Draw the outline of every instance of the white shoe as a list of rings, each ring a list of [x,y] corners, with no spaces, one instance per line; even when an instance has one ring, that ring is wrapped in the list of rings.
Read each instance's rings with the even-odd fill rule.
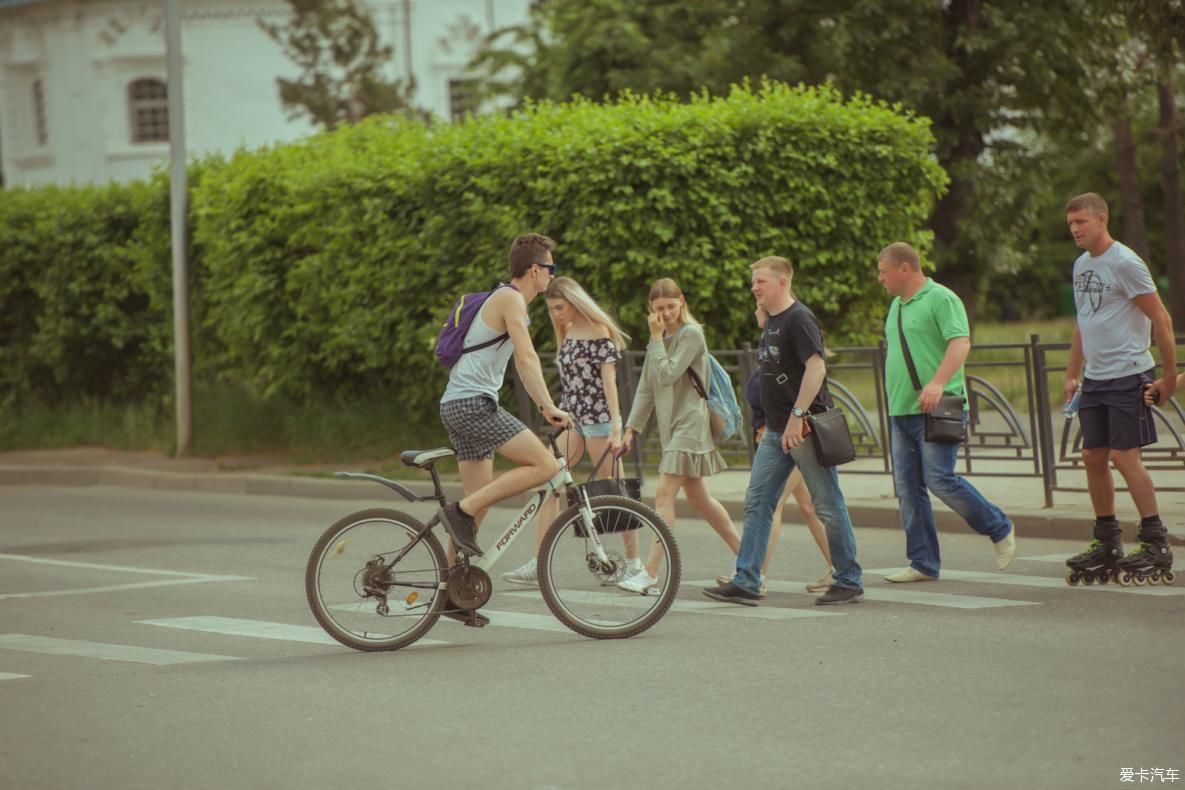
[[[901,572],[884,577],[886,581],[897,583],[906,583],[928,581],[936,580],[937,577],[929,576],[909,567]]]
[[[997,570],[1005,570],[1013,560],[1016,549],[1015,534],[1015,529],[1014,525],[1010,525],[1010,530],[1007,536],[1000,541],[993,544],[996,555],[996,564]]]
[[[806,591],[814,593],[827,591],[830,587],[834,585],[834,580],[832,571],[830,568],[825,575],[818,580],[805,586]]]
[[[527,586],[538,586],[539,582],[538,579],[537,560],[533,558],[516,570],[502,574],[501,578],[510,583]]]
[[[657,585],[657,579],[650,576],[648,572],[643,568],[633,575],[617,583],[617,588],[627,591],[646,595],[649,590]]]
[[[636,558],[634,559],[626,559],[622,564],[618,564],[613,573],[603,577],[600,583],[601,587],[613,587],[623,580],[635,575],[643,566],[640,559]]]

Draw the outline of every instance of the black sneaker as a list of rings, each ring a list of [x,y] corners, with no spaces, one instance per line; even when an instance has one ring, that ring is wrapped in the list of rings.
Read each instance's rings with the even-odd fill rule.
[[[483,556],[483,551],[476,542],[476,535],[477,527],[474,519],[460,510],[459,504],[455,502],[437,510],[437,517],[458,548],[470,555],[479,557]]]
[[[446,610],[441,613],[444,617],[460,622],[464,625],[479,628],[484,627],[489,624],[490,619],[476,610],[470,609],[454,609],[450,610]]]
[[[832,585],[824,594],[816,598],[815,605],[842,605],[861,601],[863,597],[863,591],[860,589],[853,589]]]
[[[718,601],[749,606],[757,606],[760,595],[750,592],[731,582],[715,588],[706,588],[702,591],[705,596]]]

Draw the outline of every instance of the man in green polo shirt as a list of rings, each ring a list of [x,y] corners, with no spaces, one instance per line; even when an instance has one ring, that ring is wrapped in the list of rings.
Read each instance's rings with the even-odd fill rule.
[[[1015,553],[1014,528],[1008,517],[955,471],[959,444],[926,442],[923,416],[934,409],[943,395],[967,396],[963,366],[971,347],[967,315],[959,296],[923,274],[917,252],[908,244],[899,242],[887,246],[878,256],[878,280],[893,297],[884,329],[887,343],[886,386],[890,419],[893,470],[905,535],[909,568],[884,578],[891,582],[917,582],[938,579],[940,571],[940,548],[928,490],[965,520],[974,531],[991,539],[995,548],[997,570],[1008,567]],[[902,333],[914,363],[920,389],[915,388],[903,350]]]

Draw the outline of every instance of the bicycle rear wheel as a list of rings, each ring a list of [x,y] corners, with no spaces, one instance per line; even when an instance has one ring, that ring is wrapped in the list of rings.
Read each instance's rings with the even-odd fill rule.
[[[597,557],[595,545],[586,528],[582,503],[562,512],[545,534],[539,554],[539,577],[542,596],[553,614],[573,631],[589,637],[602,639],[630,637],[647,630],[663,617],[677,597],[681,571],[681,558],[670,529],[652,509],[635,500],[618,496],[595,496],[588,500],[598,530],[623,529],[616,533],[607,532],[598,536],[608,558],[607,564]],[[615,585],[626,575],[626,555],[639,553],[644,562],[652,553],[660,559],[656,584],[645,594],[624,591]]]
[[[424,635],[435,623],[447,601],[447,562],[437,537],[429,532],[415,542],[424,524],[403,512],[385,509],[368,509],[347,515],[332,525],[317,541],[307,562],[305,582],[307,598],[314,617],[330,636],[345,645],[361,651],[393,650],[408,646]]]

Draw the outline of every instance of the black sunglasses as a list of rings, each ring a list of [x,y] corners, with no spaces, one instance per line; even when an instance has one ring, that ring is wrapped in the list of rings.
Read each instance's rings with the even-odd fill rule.
[[[538,263],[534,264],[540,267],[548,270],[550,275],[554,277],[557,269],[557,266],[554,264]]]

